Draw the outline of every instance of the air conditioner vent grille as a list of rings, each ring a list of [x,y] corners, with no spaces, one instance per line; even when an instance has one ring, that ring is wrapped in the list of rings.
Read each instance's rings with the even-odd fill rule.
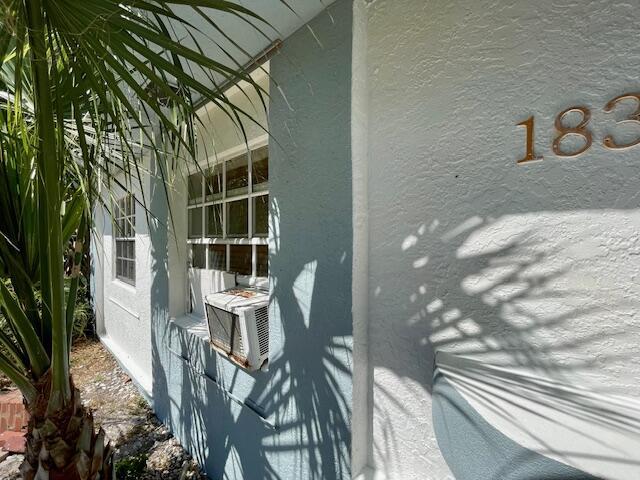
[[[257,309],[255,313],[256,319],[258,336],[260,351],[260,355],[263,356],[267,355],[269,351],[269,329],[268,310],[268,306],[264,306]]]
[[[211,342],[218,347],[229,353],[242,358],[245,358],[241,329],[238,315],[232,313],[210,305],[207,305]]]

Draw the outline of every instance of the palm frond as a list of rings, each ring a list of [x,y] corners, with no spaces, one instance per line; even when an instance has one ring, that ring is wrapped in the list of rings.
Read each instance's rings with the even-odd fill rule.
[[[266,93],[220,44],[216,43],[229,64],[211,58],[198,43],[195,34],[207,36],[177,12],[188,7],[222,34],[217,17],[227,15],[242,19],[265,36],[268,23],[238,2],[218,0],[181,0],[168,2],[156,0],[6,0],[0,10],[0,188],[0,214],[0,276],[10,280],[12,289],[0,287],[0,297],[11,335],[0,339],[0,346],[15,337],[11,344],[5,345],[5,358],[14,362],[34,383],[47,373],[51,378],[50,408],[55,409],[71,400],[69,377],[69,350],[79,277],[72,278],[69,288],[65,291],[63,265],[69,239],[75,239],[74,252],[68,252],[72,265],[82,259],[82,231],[91,226],[91,211],[95,204],[107,203],[98,192],[100,182],[129,189],[135,182],[143,193],[143,178],[148,172],[146,158],[167,159],[166,164],[177,168],[196,157],[195,107],[202,98],[221,107],[242,132],[251,115],[232,104],[225,96],[222,87],[243,80],[258,92],[264,108]],[[169,189],[171,168],[162,165],[159,171]],[[140,202],[151,219],[144,192]],[[34,290],[41,292],[41,304],[34,298]]]

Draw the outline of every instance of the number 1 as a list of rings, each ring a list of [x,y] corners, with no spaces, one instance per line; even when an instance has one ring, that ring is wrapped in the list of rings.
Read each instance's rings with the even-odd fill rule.
[[[527,120],[517,124],[517,126],[522,126],[526,127],[526,153],[525,157],[517,161],[517,164],[520,164],[531,161],[543,160],[543,156],[536,156],[534,152],[534,116],[530,116]]]

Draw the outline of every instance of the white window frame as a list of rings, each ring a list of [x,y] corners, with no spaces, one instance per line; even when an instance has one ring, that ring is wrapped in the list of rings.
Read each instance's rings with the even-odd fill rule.
[[[114,217],[113,235],[114,241],[114,260],[113,273],[115,279],[135,287],[137,270],[136,265],[136,235],[135,231],[136,227],[136,206],[134,194],[128,193],[117,199]],[[118,256],[118,242],[133,244],[133,258]],[[118,260],[133,264],[133,278],[118,272]],[[125,232],[117,226],[121,221],[129,222],[131,230],[128,237]],[[126,202],[130,202],[130,212],[128,215]]]
[[[252,245],[251,278],[268,278],[257,276],[257,246],[268,246],[268,233],[264,236],[254,236],[254,214],[253,210],[254,198],[269,195],[269,189],[253,192],[253,183],[252,152],[268,146],[268,135],[263,135],[245,144],[235,147],[208,158],[207,165],[212,167],[218,164],[222,164],[222,199],[206,201],[206,176],[202,174],[201,189],[201,197],[202,201],[187,205],[187,213],[189,217],[189,210],[202,208],[201,217],[202,232],[200,237],[191,238],[188,230],[187,235],[187,242],[191,249],[191,245],[205,245],[205,269],[209,269],[210,262],[208,245],[226,245],[226,265],[225,271],[229,272],[231,264],[231,245]],[[227,162],[244,154],[247,154],[248,182],[247,193],[226,198],[226,176]],[[231,202],[244,199],[248,200],[248,237],[227,237],[227,205]],[[207,237],[206,211],[209,206],[223,204],[222,212],[223,220],[223,235],[219,237]],[[190,169],[189,175],[202,172],[196,169]]]

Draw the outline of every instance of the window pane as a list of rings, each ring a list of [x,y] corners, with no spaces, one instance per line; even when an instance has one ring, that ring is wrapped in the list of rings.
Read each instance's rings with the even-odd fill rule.
[[[253,230],[254,236],[264,237],[268,236],[268,213],[269,195],[262,195],[264,196],[254,197],[253,213],[254,221]]]
[[[128,273],[127,277],[130,282],[134,282],[135,280],[135,261],[128,261]]]
[[[223,234],[222,224],[223,220],[223,211],[221,203],[220,205],[213,205],[206,207],[206,236],[211,237],[221,237]]]
[[[206,190],[206,201],[218,200],[222,198],[223,186],[223,171],[222,164],[219,164],[208,170],[206,180],[205,186]]]
[[[203,207],[191,209],[188,210],[188,234],[189,238],[197,238],[201,237],[203,232],[202,225],[202,215]]]
[[[248,193],[248,158],[246,154],[230,160],[226,163],[226,196],[228,197],[240,195]]]
[[[202,185],[203,177],[202,173],[196,173],[189,176],[188,183],[188,202],[190,205],[196,203],[202,203]]]
[[[135,280],[135,200],[132,194],[128,194],[117,200],[115,208],[115,213],[117,217],[114,223],[115,249],[115,277],[118,279],[134,285]]]
[[[125,215],[124,204],[124,198],[117,200],[115,207],[115,211],[114,214],[117,219],[121,218]]]
[[[116,260],[116,277],[122,277],[123,275],[123,260]]]
[[[115,223],[115,229],[114,236],[116,237],[120,237],[124,236],[124,220],[118,219],[117,219]]]
[[[263,147],[252,152],[252,174],[253,192],[264,191],[268,189],[268,147]]]
[[[252,275],[252,245],[230,245],[230,271],[236,273],[243,275]]]
[[[226,245],[209,245],[209,263],[208,268],[218,270],[226,270]]]
[[[192,268],[201,269],[206,268],[206,254],[205,245],[197,245],[193,244],[195,245],[191,245],[190,264]]]
[[[257,250],[257,256],[256,275],[259,277],[268,277],[268,248],[265,244],[256,246]]]
[[[244,199],[227,203],[227,235],[230,237],[248,237],[248,199]]]

